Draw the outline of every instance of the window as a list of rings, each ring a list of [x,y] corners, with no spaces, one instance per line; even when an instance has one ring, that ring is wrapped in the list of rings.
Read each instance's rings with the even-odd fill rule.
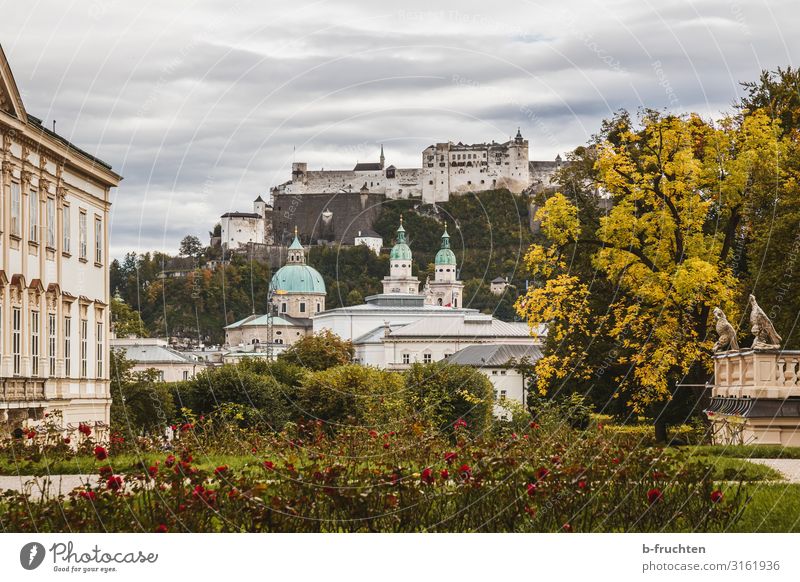
[[[47,231],[46,245],[51,248],[54,248],[56,243],[56,220],[55,199],[48,197],[46,204],[46,219],[47,223],[46,225]]]
[[[164,382],[165,378],[164,373],[164,371],[160,370],[158,370],[156,376],[157,381],[160,382]]]
[[[38,191],[32,189],[29,193],[29,222],[30,226],[29,231],[29,240],[33,242],[38,242],[38,231],[39,221],[38,212],[39,200]]]
[[[39,349],[40,331],[39,327],[40,319],[38,311],[31,311],[30,317],[31,347],[31,375],[35,377],[39,375]]]
[[[186,370],[184,370],[182,374],[182,378],[185,382],[186,381],[189,379],[189,372]]]
[[[300,302],[299,305],[299,309],[300,313],[305,313],[306,309],[306,303],[304,302]]]
[[[507,390],[500,390],[500,400],[505,400],[507,397]]]
[[[95,262],[99,264],[102,263],[103,255],[103,242],[102,221],[99,217],[95,217],[94,227],[95,245]]]
[[[403,355],[402,353],[402,363],[405,364],[409,364],[410,362],[410,356],[408,353],[404,353]]]
[[[70,211],[70,206],[64,206],[62,210],[63,234],[62,251],[68,254],[71,252],[70,245],[71,232]]]
[[[87,219],[86,212],[82,210],[79,215],[79,258],[86,260],[87,256]]]
[[[48,315],[48,344],[49,376],[55,376],[56,370],[56,315],[52,313]]]
[[[321,310],[321,305],[318,301],[318,303],[316,303],[316,311],[318,314]]]
[[[70,377],[71,373],[71,324],[72,318],[69,316],[65,316],[64,321],[64,371],[65,377]]]
[[[282,313],[286,313],[287,311],[287,305],[286,303],[282,303],[281,306],[281,311]]]
[[[426,354],[423,354],[423,363],[431,363],[432,361],[432,354],[428,353],[424,353]]]
[[[507,371],[506,373],[506,370],[503,370],[499,373],[502,375],[506,375]]]
[[[18,237],[20,236],[21,228],[21,218],[20,214],[21,198],[21,191],[20,184],[12,182],[11,187],[11,234]]]
[[[104,327],[102,321],[96,323],[96,363],[97,361],[96,378],[103,378],[103,357],[104,353],[103,336]]]
[[[80,332],[80,375],[82,378],[86,378],[88,374],[88,320],[84,319],[81,319]]]
[[[21,371],[21,319],[21,308],[15,306],[12,311],[12,343],[13,365],[13,373],[15,376],[19,376]]]

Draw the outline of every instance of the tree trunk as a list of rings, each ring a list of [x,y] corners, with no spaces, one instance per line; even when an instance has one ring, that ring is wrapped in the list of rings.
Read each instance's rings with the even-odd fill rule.
[[[656,418],[654,423],[655,439],[657,443],[661,444],[665,444],[667,441],[667,421],[662,417],[660,416]]]

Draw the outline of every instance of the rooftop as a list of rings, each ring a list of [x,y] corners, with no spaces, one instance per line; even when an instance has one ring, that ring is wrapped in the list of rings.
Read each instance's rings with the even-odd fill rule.
[[[519,361],[526,357],[531,363],[541,358],[542,354],[540,347],[535,345],[477,345],[467,347],[458,351],[447,359],[448,363],[481,367],[499,367],[508,365],[511,361]]]

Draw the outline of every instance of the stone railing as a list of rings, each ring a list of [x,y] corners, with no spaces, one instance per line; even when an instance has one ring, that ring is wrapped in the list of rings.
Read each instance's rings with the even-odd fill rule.
[[[784,399],[791,397],[800,397],[800,351],[760,350],[745,350],[718,353],[714,356],[715,376],[713,396]]]
[[[23,378],[3,378],[0,382],[0,402],[29,401],[45,400],[45,383],[44,379]]]

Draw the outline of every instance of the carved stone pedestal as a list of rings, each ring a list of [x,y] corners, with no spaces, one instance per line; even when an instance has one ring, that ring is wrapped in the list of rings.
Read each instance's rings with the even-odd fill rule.
[[[750,350],[719,352],[714,357],[715,371],[711,402],[705,412],[714,429],[714,443],[719,444],[775,444],[787,446],[800,446],[800,351],[762,350]]]

